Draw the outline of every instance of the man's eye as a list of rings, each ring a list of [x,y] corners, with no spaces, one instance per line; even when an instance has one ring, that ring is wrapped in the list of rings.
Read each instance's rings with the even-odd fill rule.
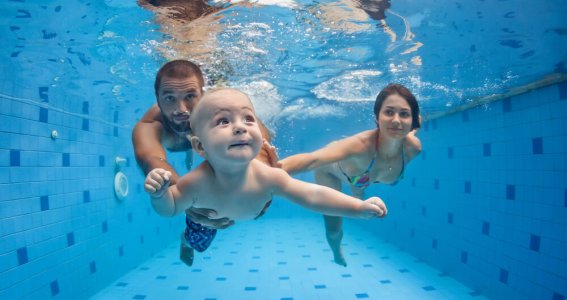
[[[168,102],[173,102],[175,101],[175,97],[171,96],[167,96],[163,99]]]
[[[185,99],[188,100],[192,100],[196,97],[195,96],[194,94],[189,94],[185,96]]]

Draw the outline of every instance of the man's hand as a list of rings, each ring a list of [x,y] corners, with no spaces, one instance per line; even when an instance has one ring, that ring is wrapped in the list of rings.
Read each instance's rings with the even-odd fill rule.
[[[211,209],[201,208],[190,208],[185,211],[187,216],[194,222],[211,229],[224,229],[234,225],[234,221],[227,218],[215,219],[210,219],[217,215],[216,211]]]
[[[149,172],[146,178],[144,186],[145,191],[150,194],[151,197],[156,198],[160,198],[167,190],[169,186],[171,178],[171,172],[165,170],[160,168],[155,168]]]

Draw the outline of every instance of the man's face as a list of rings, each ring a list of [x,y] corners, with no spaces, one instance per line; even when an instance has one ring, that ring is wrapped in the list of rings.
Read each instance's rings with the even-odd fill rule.
[[[158,91],[158,104],[165,122],[169,128],[179,134],[186,134],[190,133],[190,127],[189,118],[190,114],[202,95],[202,87],[199,83],[198,76],[193,76],[182,79],[164,76],[161,81]]]

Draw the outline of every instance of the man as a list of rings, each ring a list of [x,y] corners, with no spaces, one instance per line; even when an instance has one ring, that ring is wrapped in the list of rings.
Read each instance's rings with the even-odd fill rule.
[[[171,185],[175,184],[180,177],[167,160],[166,149],[172,152],[186,151],[186,158],[185,162],[188,170],[192,167],[192,150],[187,135],[191,134],[189,116],[203,94],[204,79],[200,68],[192,62],[185,60],[174,60],[163,65],[157,73],[154,85],[157,102],[150,108],[133,129],[132,138],[136,159],[145,176],[154,168],[161,168],[171,172]],[[231,226],[234,222],[225,218],[221,219],[211,219],[216,215],[216,211],[205,209],[192,209],[186,211],[187,216],[186,221],[188,226],[205,231],[209,228],[222,229]],[[277,156],[275,152],[275,148],[269,145],[270,137],[269,132],[264,125],[260,123],[263,138],[266,140],[260,153],[257,158],[273,166],[277,165]],[[186,244],[186,236],[185,231],[182,236],[180,255],[181,260],[190,267],[193,262],[194,250]],[[203,248],[196,250],[203,251],[210,245],[211,239],[204,241]]]

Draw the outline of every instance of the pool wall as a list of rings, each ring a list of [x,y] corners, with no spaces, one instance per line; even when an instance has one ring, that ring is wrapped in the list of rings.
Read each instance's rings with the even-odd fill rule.
[[[567,291],[567,83],[563,82],[425,122],[419,133],[425,151],[407,167],[405,179],[395,187],[374,185],[367,193],[383,196],[391,214],[386,218],[363,226],[374,226],[380,236],[442,271],[441,276],[451,276],[472,288],[472,294],[481,294],[494,299],[565,299]]]
[[[103,99],[81,101],[61,89],[55,90],[45,87],[19,89],[17,82],[3,81],[12,84],[2,90],[20,98],[0,97],[0,299],[47,299],[52,298],[85,299],[143,262],[178,238],[183,225],[183,218],[163,218],[154,213],[143,190],[143,177],[136,165],[131,146],[131,127],[120,125],[128,123],[117,110]],[[114,196],[113,181],[118,167],[129,179],[129,194],[122,202]],[[114,163],[117,156],[127,159],[120,168]],[[51,138],[53,130],[57,131],[57,138]]]

